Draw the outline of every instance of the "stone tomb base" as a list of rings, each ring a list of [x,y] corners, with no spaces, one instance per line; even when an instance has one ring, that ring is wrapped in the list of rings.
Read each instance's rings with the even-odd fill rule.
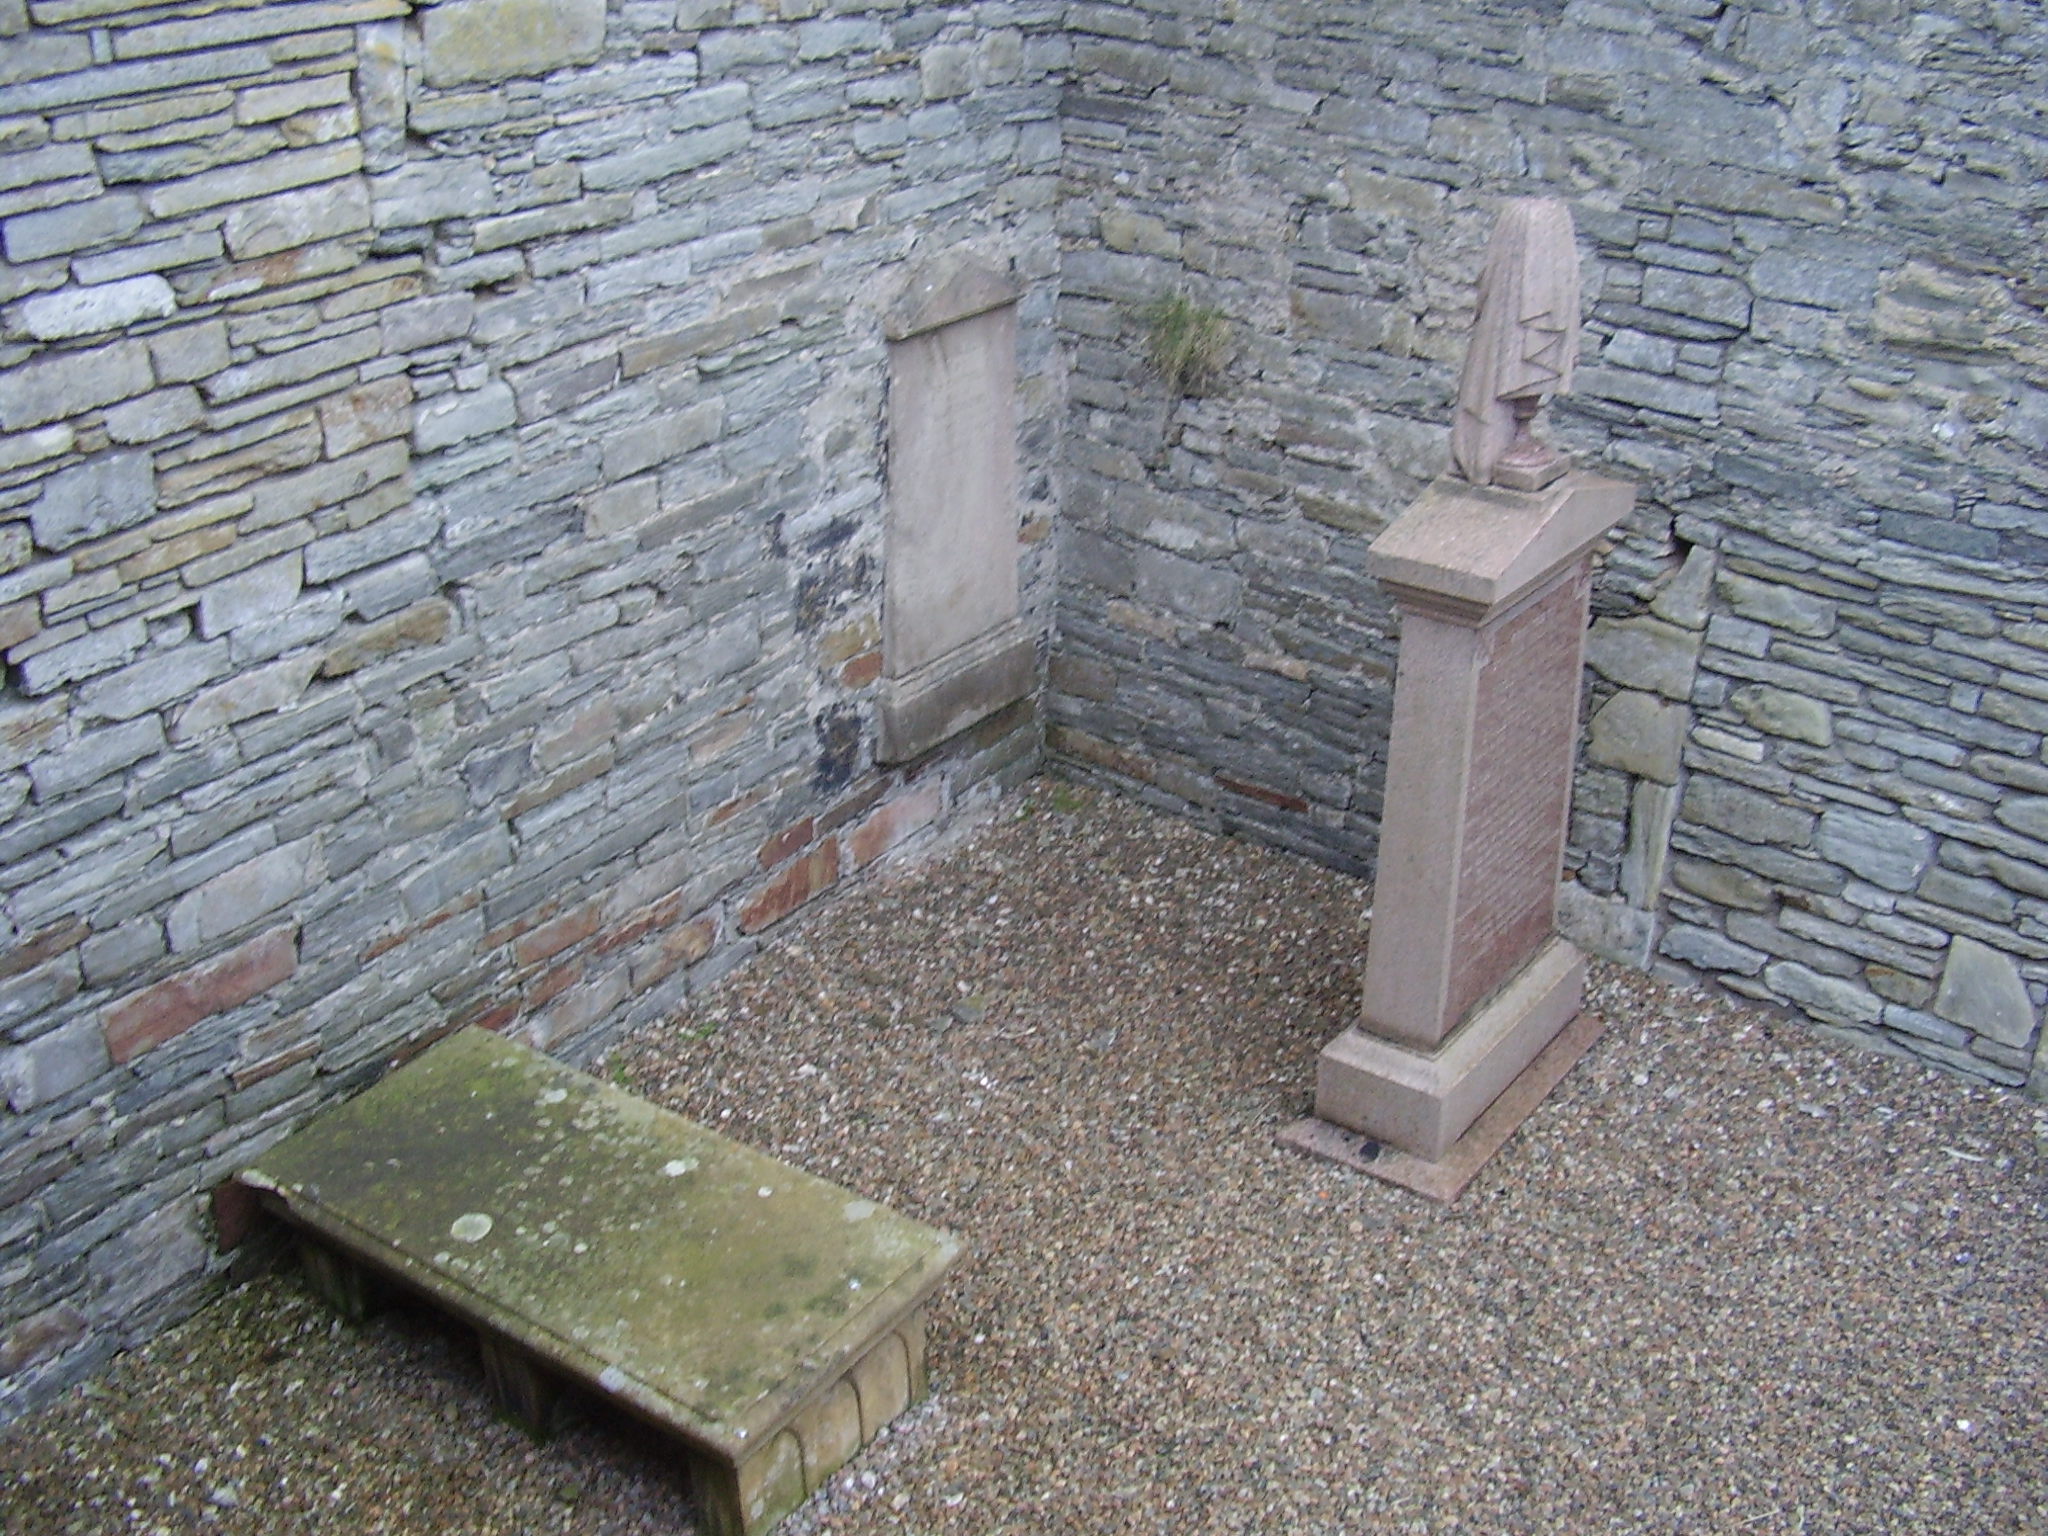
[[[507,1413],[537,1434],[547,1430],[563,1383],[590,1389],[679,1437],[708,1536],[757,1536],[790,1511],[926,1390],[924,1303],[963,1250],[958,1240],[493,1035],[466,1029],[265,1153],[240,1179],[302,1234],[312,1284],[347,1315],[360,1317],[380,1287],[396,1283],[476,1327],[488,1379]]]

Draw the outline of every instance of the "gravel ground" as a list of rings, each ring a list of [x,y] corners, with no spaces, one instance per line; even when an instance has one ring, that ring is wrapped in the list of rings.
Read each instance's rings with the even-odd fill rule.
[[[1591,1052],[1452,1208],[1272,1147],[1274,1130],[1307,1109],[1316,1052],[1356,1008],[1366,890],[1273,850],[1217,838],[1104,796],[1042,782],[951,855],[786,924],[773,949],[676,1018],[621,1045],[605,1070],[660,1101],[971,1240],[977,1252],[933,1302],[934,1394],[783,1527],[792,1536],[894,1532],[2039,1532],[2047,1528],[2048,1120],[2040,1106],[1858,1051],[1734,1003],[1601,967],[1590,1003],[1610,1024]],[[0,1529],[7,1532],[636,1533],[692,1530],[681,1474],[657,1438],[595,1406],[543,1448],[490,1417],[472,1347],[426,1313],[399,1309],[356,1331],[332,1323],[287,1275],[248,1284],[0,1439]]]

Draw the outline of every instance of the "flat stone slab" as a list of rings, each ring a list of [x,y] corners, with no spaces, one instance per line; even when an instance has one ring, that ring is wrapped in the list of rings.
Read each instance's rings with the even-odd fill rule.
[[[309,1266],[317,1282],[348,1310],[363,1288],[351,1265],[402,1284],[479,1328],[488,1372],[507,1406],[537,1429],[545,1426],[554,1376],[588,1385],[684,1439],[702,1512],[711,1532],[752,1535],[777,1521],[924,1391],[923,1303],[964,1250],[961,1241],[482,1030],[462,1030],[264,1154],[239,1176],[277,1213],[317,1239]]]

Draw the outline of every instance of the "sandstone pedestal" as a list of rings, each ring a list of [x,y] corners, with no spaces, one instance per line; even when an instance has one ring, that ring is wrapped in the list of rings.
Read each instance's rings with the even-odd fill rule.
[[[1392,592],[1402,617],[1402,635],[1377,882],[1361,1019],[1326,1048],[1319,1063],[1316,1117],[1353,1134],[1354,1162],[1387,1147],[1426,1164],[1440,1162],[1579,1014],[1585,959],[1555,932],[1555,908],[1576,744],[1592,548],[1628,510],[1634,494],[1627,484],[1574,473],[1539,491],[1526,493],[1441,479],[1371,548],[1370,569]],[[1308,1126],[1289,1134],[1294,1143],[1330,1152],[1329,1137]]]

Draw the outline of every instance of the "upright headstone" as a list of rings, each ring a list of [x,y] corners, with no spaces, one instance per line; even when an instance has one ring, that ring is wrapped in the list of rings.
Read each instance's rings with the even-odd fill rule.
[[[883,687],[878,752],[883,761],[906,761],[1031,691],[1036,671],[1036,645],[1019,614],[1017,559],[1015,335],[1019,288],[1010,276],[966,260],[941,264],[917,275],[886,319],[890,345],[888,510],[884,584]]]
[[[1348,1145],[1368,1167],[1383,1147],[1427,1163],[1439,1162],[1580,1012],[1586,961],[1555,930],[1555,908],[1574,764],[1593,548],[1633,503],[1632,486],[1584,473],[1534,437],[1530,423],[1545,396],[1569,385],[1576,343],[1578,288],[1569,214],[1559,202],[1521,200],[1502,217],[1489,253],[1453,438],[1454,473],[1438,480],[1371,548],[1368,567],[1392,594],[1400,615],[1401,641],[1374,906],[1360,1021],[1323,1050],[1315,1106],[1317,1119],[1355,1134]],[[1340,1150],[1311,1124],[1288,1139],[1316,1150]]]

